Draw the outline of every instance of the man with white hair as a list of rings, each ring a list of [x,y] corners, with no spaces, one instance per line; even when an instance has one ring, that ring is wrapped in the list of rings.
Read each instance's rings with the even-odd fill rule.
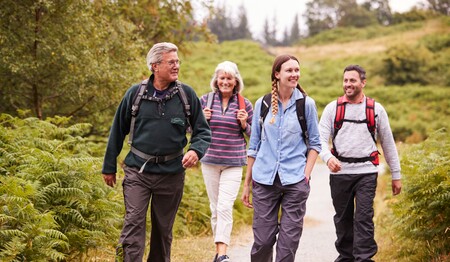
[[[196,166],[198,161],[205,153],[211,140],[211,131],[203,114],[200,102],[194,90],[189,86],[178,81],[178,75],[181,63],[178,57],[178,47],[171,43],[164,42],[155,44],[147,54],[147,64],[152,74],[150,78],[128,89],[118,108],[111,128],[102,171],[106,184],[112,187],[116,182],[117,158],[121,151],[125,137],[129,133],[129,142],[131,149],[124,161],[124,169],[125,177],[122,183],[126,213],[117,251],[125,262],[133,262],[142,261],[145,247],[146,216],[149,203],[151,210],[151,231],[150,250],[148,261],[157,262],[166,262],[170,260],[172,237],[172,230],[177,211],[182,198],[186,168]],[[189,126],[192,130],[190,144],[185,155],[183,150],[188,143],[186,131]]]

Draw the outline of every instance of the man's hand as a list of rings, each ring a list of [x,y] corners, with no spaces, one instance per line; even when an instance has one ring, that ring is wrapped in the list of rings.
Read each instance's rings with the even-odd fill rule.
[[[113,174],[103,174],[103,178],[105,182],[108,186],[113,187],[116,183],[116,175],[115,173]]]
[[[339,172],[341,169],[341,164],[339,160],[335,157],[331,157],[327,162],[327,165],[330,171],[333,172]]]
[[[397,195],[400,194],[402,186],[401,181],[402,180],[392,180],[392,189],[393,195]]]
[[[197,165],[198,159],[199,161],[198,156],[196,152],[192,150],[189,150],[184,156],[182,160],[182,164],[184,169],[189,168],[194,166]]]

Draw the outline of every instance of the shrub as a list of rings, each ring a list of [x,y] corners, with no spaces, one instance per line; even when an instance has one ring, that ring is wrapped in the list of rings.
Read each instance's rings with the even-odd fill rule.
[[[43,121],[34,118],[18,119],[2,113],[0,120],[0,261],[64,261],[76,259],[80,260],[88,254],[96,253],[98,254],[111,253],[112,247],[116,245],[118,232],[122,218],[122,202],[119,194],[105,185],[98,171],[101,158],[94,157],[89,153],[93,147],[81,136],[91,130],[88,124],[78,124],[67,127],[61,127],[68,122],[68,118],[56,118]],[[54,125],[56,121],[60,126]]]
[[[411,146],[409,150],[402,155],[403,185],[404,190],[397,203],[393,206],[394,210],[396,232],[400,233],[400,243],[404,242],[401,254],[408,257],[409,261],[441,261],[441,259],[450,253],[450,205],[448,204],[450,201],[450,137],[448,133],[444,128],[432,134],[427,140],[420,144]]]

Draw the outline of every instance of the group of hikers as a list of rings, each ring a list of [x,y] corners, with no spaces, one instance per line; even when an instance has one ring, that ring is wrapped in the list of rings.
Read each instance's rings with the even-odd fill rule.
[[[365,95],[366,73],[360,65],[349,65],[344,69],[342,86],[344,95],[326,105],[319,120],[315,102],[299,84],[301,62],[293,55],[278,55],[273,62],[271,77],[271,91],[256,101],[255,106],[243,96],[244,82],[236,64],[229,61],[218,63],[210,83],[211,91],[198,98],[193,88],[178,80],[180,64],[177,45],[167,42],[154,44],[147,56],[147,64],[152,74],[149,78],[128,89],[118,107],[111,127],[102,170],[104,181],[111,187],[116,184],[117,158],[122,150],[124,139],[128,135],[131,148],[123,162],[124,178],[122,182],[125,208],[126,212],[118,246],[123,261],[130,262],[143,261],[146,235],[146,214],[150,204],[151,222],[150,251],[147,262],[169,262],[171,256],[172,232],[174,221],[182,198],[186,168],[197,166],[199,161],[211,209],[211,225],[216,251],[213,262],[230,262],[227,252],[231,236],[233,221],[233,205],[239,194],[244,167],[247,166],[241,197],[243,204],[253,210],[253,244],[249,255],[252,262],[270,262],[274,260],[274,245],[276,249],[275,262],[294,262],[302,232],[307,200],[310,192],[310,177],[318,156],[324,161],[329,169],[332,202],[335,210],[334,221],[336,232],[335,247],[339,254],[335,261],[370,261],[377,252],[377,245],[374,238],[373,205],[377,183],[379,157],[378,142],[381,146],[383,154],[392,174],[392,191],[394,196],[401,192],[401,179],[399,158],[387,114],[382,105]]]

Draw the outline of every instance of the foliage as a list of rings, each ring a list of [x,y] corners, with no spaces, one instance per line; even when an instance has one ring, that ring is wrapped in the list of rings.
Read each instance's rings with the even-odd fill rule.
[[[428,17],[432,15],[432,13],[428,11],[424,10],[420,10],[415,8],[408,12],[402,13],[395,13],[393,16],[393,24],[397,24],[407,22],[412,22],[423,21],[427,19]]]
[[[414,47],[404,44],[399,44],[401,45],[394,46],[388,49],[386,53],[386,57],[383,61],[383,73],[388,83],[399,85],[403,85],[408,83],[429,84],[433,79],[429,76],[427,67],[428,63],[432,59],[433,55],[429,50],[422,46]]]
[[[0,56],[2,60],[0,64],[1,84],[0,108],[2,112],[17,115],[16,110],[29,109],[33,116],[43,119],[57,115],[72,116],[75,120],[96,121],[100,124],[105,112],[113,112],[118,95],[123,92],[117,87],[128,86],[130,79],[136,79],[139,75],[136,51],[141,48],[141,43],[132,33],[133,26],[126,21],[117,18],[112,4],[106,2],[98,7],[90,1],[63,1],[59,0],[37,1],[28,0],[22,1],[1,0],[0,31]]]
[[[42,121],[35,118],[18,119],[3,113],[0,117],[0,236],[0,261],[58,261],[80,259],[90,252],[107,253],[115,243],[121,221],[122,207],[119,194],[105,186],[100,175],[95,174],[99,168],[101,159],[95,155],[89,142],[81,137],[89,131],[92,126],[85,124],[77,124],[65,127],[68,119],[55,118]]]
[[[148,52],[149,46],[158,41],[174,41],[182,49],[184,41],[201,38],[208,40],[209,34],[204,26],[193,23],[193,11],[190,1],[174,1],[170,0],[160,1],[105,1],[51,0],[41,1],[27,0],[21,1],[5,0],[0,2],[0,74],[2,78],[0,85],[0,111],[17,116],[17,110],[28,110],[28,116],[34,116],[43,119],[57,115],[72,117],[73,122],[91,122],[96,124],[91,131],[95,134],[106,133],[110,115],[114,114],[117,104],[127,87],[144,77],[148,77],[149,73],[145,66],[145,59],[142,54]]]
[[[450,208],[448,204],[450,200],[450,137],[445,128],[437,131],[421,144],[411,146],[402,154],[403,191],[398,200],[392,204],[394,216],[390,222],[394,224],[393,231],[400,234],[395,242],[400,251],[396,254],[400,258],[407,258],[407,261],[444,261],[444,258],[450,254]]]
[[[418,22],[416,23],[406,23],[395,25],[389,26],[375,25],[365,28],[358,28],[350,26],[346,27],[340,27],[325,31],[321,33],[301,40],[300,44],[308,46],[317,45],[323,45],[331,43],[345,43],[357,40],[363,40],[372,39],[380,37],[398,34],[418,28],[422,27],[423,23]]]
[[[195,21],[194,14],[194,9],[191,0],[141,0],[137,1],[123,0],[117,1],[117,6],[120,15],[124,17],[126,21],[131,21],[135,26],[133,32],[145,43],[170,42],[178,44],[180,49],[184,50],[183,42],[196,40],[212,41],[212,37],[207,28],[206,23],[200,23]],[[209,1],[203,1],[203,4],[206,9],[211,9]],[[145,55],[149,50],[143,49],[141,54]]]
[[[233,18],[228,11],[224,3],[223,6],[218,8],[210,13],[210,15],[207,24],[212,33],[216,35],[219,42],[242,39],[252,40],[252,35],[249,29],[248,20],[245,7],[243,6],[239,7],[239,13],[237,18]]]

